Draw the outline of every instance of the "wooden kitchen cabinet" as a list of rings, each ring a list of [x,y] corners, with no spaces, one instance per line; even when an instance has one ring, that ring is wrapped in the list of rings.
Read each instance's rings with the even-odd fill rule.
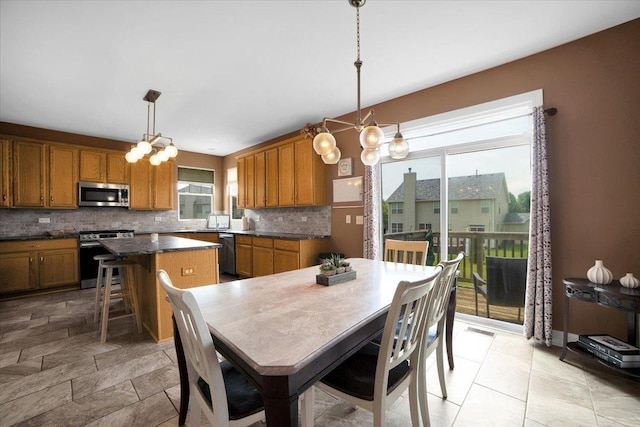
[[[254,155],[254,178],[255,200],[255,207],[277,207],[279,202],[278,198],[278,147],[259,152]]]
[[[255,202],[255,207],[265,207],[267,202],[266,197],[266,171],[265,152],[260,152],[253,155],[254,161],[254,180]]]
[[[265,276],[274,273],[274,262],[273,239],[264,237],[253,237],[253,248],[252,252],[253,256],[253,277]]]
[[[8,207],[13,206],[12,163],[12,141],[3,138],[0,142],[0,207]]]
[[[141,159],[131,165],[130,172],[129,209],[152,210],[168,210],[173,209],[175,185],[174,178],[174,165],[172,161],[164,162],[157,166],[151,165],[147,159]]]
[[[78,244],[78,239],[53,239],[49,240],[17,241],[0,242],[0,294],[4,294],[21,291],[38,290],[79,283]]]
[[[295,171],[294,175],[295,187],[295,204],[298,206],[317,206],[326,204],[326,166],[319,155],[316,154],[310,139],[303,138],[294,141],[295,151]]]
[[[318,264],[318,254],[322,252],[327,252],[329,247],[329,238],[319,238],[317,239],[291,240],[287,239],[274,239],[274,273],[278,273],[316,265]]]
[[[113,153],[97,150],[83,150],[80,151],[80,181],[121,184],[129,184],[129,164],[124,157],[125,153]]]
[[[237,158],[237,174],[238,194],[238,198],[237,203],[240,210],[246,208],[246,187],[247,189],[246,180],[246,166],[245,157]]]
[[[69,146],[23,141],[14,141],[13,146],[14,156],[13,173],[14,195],[13,205],[18,207],[77,208],[78,156],[78,149]]]
[[[279,206],[293,206],[295,203],[295,182],[294,178],[295,162],[294,147],[293,143],[288,143],[278,147],[279,151],[279,172],[278,176],[279,188]]]
[[[48,187],[49,193],[48,202],[48,206],[54,208],[78,208],[78,150],[74,147],[51,145],[49,148],[49,166]]]
[[[252,236],[245,236],[239,235],[235,237],[236,245],[236,273],[241,277],[247,278],[248,277],[252,277],[253,273],[252,239]]]

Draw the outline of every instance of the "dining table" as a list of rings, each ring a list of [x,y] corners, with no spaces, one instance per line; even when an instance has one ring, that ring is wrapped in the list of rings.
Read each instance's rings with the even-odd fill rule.
[[[298,426],[298,399],[303,392],[379,334],[383,330],[387,312],[392,301],[397,285],[400,281],[414,281],[424,278],[434,271],[435,267],[411,265],[358,258],[351,258],[351,265],[356,274],[354,279],[329,286],[316,283],[317,266],[286,272],[191,289],[213,338],[217,351],[245,375],[263,394],[267,426]]]

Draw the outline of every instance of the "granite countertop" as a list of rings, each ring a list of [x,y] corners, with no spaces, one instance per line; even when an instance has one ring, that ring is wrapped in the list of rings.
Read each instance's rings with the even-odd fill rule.
[[[1,236],[0,241],[20,241],[41,240],[64,239],[76,238],[80,237],[78,233],[71,233],[67,234],[60,234],[52,235],[48,234],[36,235],[9,236]]]
[[[314,239],[329,238],[331,235],[318,235],[298,233],[271,232],[269,231],[245,230],[226,230],[208,229],[188,230],[184,230],[162,231],[158,231],[159,234],[182,233],[218,233],[264,237],[268,237],[292,240],[301,240]],[[139,233],[140,234],[148,234],[154,232],[152,231]]]
[[[132,239],[99,239],[98,242],[113,254],[119,256],[125,256],[151,254],[178,251],[207,249],[220,248],[220,244],[170,236],[159,236],[157,241],[152,241],[151,237],[138,236]]]

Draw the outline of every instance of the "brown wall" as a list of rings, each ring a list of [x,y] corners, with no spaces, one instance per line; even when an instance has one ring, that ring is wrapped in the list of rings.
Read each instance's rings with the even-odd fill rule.
[[[617,279],[629,271],[640,277],[640,258],[638,251],[640,232],[638,217],[640,210],[640,19],[532,56],[374,106],[377,118],[384,122],[407,121],[543,88],[545,107],[556,107],[560,111],[555,117],[546,117],[551,189],[553,271],[554,286],[553,329],[562,330],[563,277],[584,277],[595,259],[602,259]],[[626,338],[625,314],[588,304],[571,301],[570,331],[576,333],[607,333]],[[362,215],[362,209],[333,210],[331,227],[333,249],[354,256],[362,256],[362,227],[345,223],[345,214]],[[343,158],[354,157],[354,176],[363,175],[364,168],[359,159],[360,151],[355,130],[335,135]],[[332,180],[337,178],[337,166],[329,166],[327,185],[330,191]],[[353,115],[340,118],[353,122]]]
[[[57,142],[87,146],[98,148],[127,151],[131,148],[132,143],[109,139],[95,137],[28,126],[21,125],[5,122],[0,122],[0,134],[9,135],[18,137],[31,138],[53,142]],[[181,150],[175,160],[175,166],[185,166],[205,168],[215,170],[215,186],[214,211],[223,211],[224,193],[225,188],[224,183],[223,157],[215,156],[185,151]],[[175,199],[177,204],[177,188],[176,190]]]

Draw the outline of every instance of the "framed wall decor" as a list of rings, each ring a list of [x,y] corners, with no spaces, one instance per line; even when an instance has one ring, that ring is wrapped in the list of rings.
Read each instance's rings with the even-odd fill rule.
[[[352,158],[347,158],[339,160],[338,165],[338,176],[351,176],[352,174]]]

